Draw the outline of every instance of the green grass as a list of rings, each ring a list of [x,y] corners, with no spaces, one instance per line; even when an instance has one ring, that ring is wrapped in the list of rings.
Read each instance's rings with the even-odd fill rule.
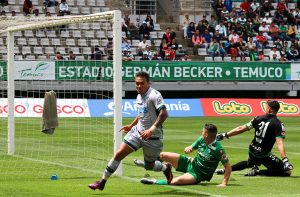
[[[279,118],[286,124],[287,135],[285,146],[289,158],[294,167],[293,176],[288,178],[276,177],[246,177],[242,175],[247,171],[233,172],[228,187],[219,189],[215,186],[222,181],[223,176],[215,175],[210,182],[206,182],[190,186],[170,186],[144,185],[138,182],[146,173],[155,178],[163,178],[163,173],[147,172],[143,169],[134,166],[132,161],[135,157],[142,159],[142,151],[140,150],[128,156],[123,162],[123,177],[112,177],[108,182],[104,191],[93,191],[88,189],[87,185],[99,178],[112,154],[113,149],[112,136],[112,119],[104,119],[105,123],[101,123],[98,119],[83,118],[79,119],[60,119],[60,126],[55,132],[55,136],[48,136],[40,132],[40,120],[34,119],[18,118],[16,130],[16,153],[14,157],[6,155],[7,128],[5,119],[1,119],[0,130],[0,196],[96,196],[100,195],[107,196],[255,196],[300,196],[300,172],[299,168],[300,162],[299,144],[300,136],[298,129],[299,118]],[[251,118],[247,117],[236,117],[224,118],[208,117],[206,118],[169,118],[164,125],[164,151],[183,153],[183,149],[194,141],[200,134],[201,129],[204,123],[215,123],[220,131],[227,131],[232,128],[248,122]],[[247,159],[247,148],[253,136],[253,132],[248,132],[222,142],[231,164]],[[58,181],[51,181],[50,176],[54,173],[58,175]],[[272,152],[278,155],[276,144]],[[133,119],[125,119],[123,124],[127,123]],[[177,172],[173,173],[176,177],[181,174]]]

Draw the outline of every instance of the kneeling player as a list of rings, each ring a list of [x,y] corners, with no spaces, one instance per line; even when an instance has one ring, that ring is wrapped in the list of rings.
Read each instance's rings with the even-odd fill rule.
[[[210,181],[218,165],[220,160],[224,166],[226,170],[223,181],[217,186],[224,187],[228,184],[228,182],[231,172],[231,167],[227,157],[223,148],[222,147],[220,142],[216,140],[217,128],[214,124],[205,124],[205,125],[202,131],[202,136],[199,137],[192,145],[185,148],[184,152],[188,154],[195,150],[199,151],[194,159],[180,154],[168,152],[162,152],[160,155],[161,160],[171,163],[174,168],[178,171],[183,172],[184,174],[169,181],[165,180],[158,180],[146,178],[141,179],[141,182],[145,184],[155,184],[164,185],[168,184],[173,185],[187,185],[196,184],[202,181]],[[142,161],[138,160],[134,160],[137,165],[141,165]]]

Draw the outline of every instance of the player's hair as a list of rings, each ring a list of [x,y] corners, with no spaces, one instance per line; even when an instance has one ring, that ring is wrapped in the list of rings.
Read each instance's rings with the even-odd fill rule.
[[[216,126],[212,124],[207,123],[204,125],[204,129],[206,129],[208,133],[209,136],[216,136],[217,132],[217,127]]]
[[[278,101],[274,100],[268,100],[267,103],[269,107],[270,107],[273,112],[273,113],[277,113],[280,108],[280,105]]]
[[[145,78],[148,83],[150,81],[149,74],[147,72],[143,71],[140,71],[136,73],[135,76],[136,77],[140,77]]]

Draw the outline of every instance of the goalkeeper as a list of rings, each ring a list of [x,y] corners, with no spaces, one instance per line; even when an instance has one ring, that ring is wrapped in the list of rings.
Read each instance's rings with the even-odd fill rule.
[[[232,166],[232,171],[237,171],[242,170],[246,168],[253,168],[244,176],[254,176],[258,175],[273,176],[290,176],[293,168],[288,159],[285,152],[283,141],[285,137],[285,131],[283,123],[276,117],[277,113],[280,108],[279,102],[274,100],[268,100],[265,105],[265,109],[266,114],[261,116],[256,117],[248,123],[242,126],[237,127],[226,133],[218,134],[217,137],[220,140],[234,136],[249,130],[253,128],[255,129],[254,137],[249,147],[249,157],[247,161],[242,161]],[[282,160],[277,157],[271,153],[273,147],[275,142],[276,142]],[[223,174],[227,170],[219,169],[215,171],[218,174]],[[258,167],[262,164],[268,169],[265,170],[259,170]]]
[[[229,178],[231,173],[231,167],[227,157],[223,148],[220,142],[216,140],[217,128],[214,124],[206,124],[202,130],[202,134],[192,145],[185,148],[184,151],[187,154],[191,153],[192,151],[197,150],[197,154],[195,158],[191,158],[180,154],[168,152],[162,152],[159,157],[164,161],[170,162],[174,168],[178,171],[183,172],[184,174],[171,180],[171,183],[166,180],[158,180],[147,178],[140,179],[143,184],[153,184],[164,185],[168,184],[173,185],[186,185],[197,184],[202,181],[210,181],[218,165],[219,161],[223,164],[226,170],[222,183],[216,186],[225,187],[228,183]],[[137,162],[135,161],[136,165],[142,161]]]
[[[141,71],[136,73],[135,78],[135,84],[138,95],[136,101],[138,112],[137,116],[130,125],[124,126],[121,130],[127,133],[122,144],[120,146],[117,152],[109,162],[104,172],[101,180],[89,185],[90,188],[94,190],[96,189],[103,190],[108,179],[117,169],[121,161],[128,155],[134,151],[143,148],[144,157],[146,170],[163,171],[168,180],[172,180],[171,165],[169,164],[164,164],[158,160],[163,147],[163,135],[162,124],[167,119],[168,115],[165,104],[160,92],[150,87],[149,74],[143,71]]]

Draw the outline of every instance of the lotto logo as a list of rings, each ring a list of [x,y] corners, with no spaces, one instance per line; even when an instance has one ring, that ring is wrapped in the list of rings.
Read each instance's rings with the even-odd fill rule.
[[[229,101],[229,103],[224,103],[223,105],[218,101],[213,101],[213,106],[216,113],[221,114],[250,114],[252,111],[252,109],[250,105],[245,104],[241,104],[237,102],[233,101]]]
[[[280,104],[280,108],[278,112],[278,114],[298,114],[299,112],[299,108],[296,104],[290,103],[286,103],[282,101],[278,101]],[[261,103],[262,110],[265,111],[266,109],[266,103],[267,102],[263,101]]]

